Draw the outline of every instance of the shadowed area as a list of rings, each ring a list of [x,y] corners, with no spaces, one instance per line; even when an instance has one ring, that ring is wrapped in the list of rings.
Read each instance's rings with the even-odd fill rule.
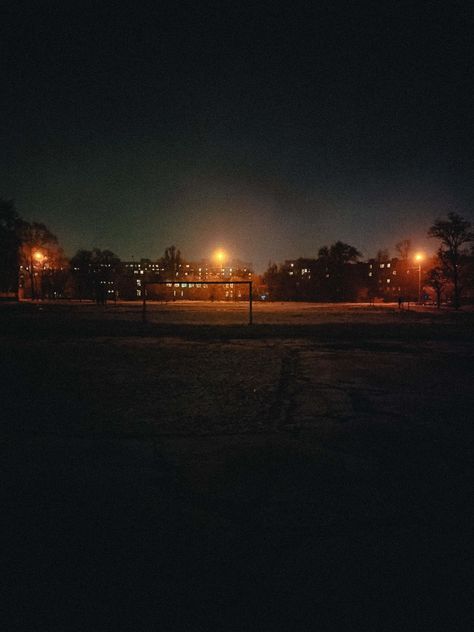
[[[24,305],[2,311],[1,357],[5,371],[1,384],[2,412],[3,514],[8,530],[5,572],[12,628],[27,623],[35,629],[234,630],[251,629],[463,629],[470,618],[473,429],[473,368],[472,316],[380,310],[375,318],[340,307],[336,322],[318,312],[319,324],[264,323],[256,327],[203,325],[148,325],[91,314],[43,313]]]

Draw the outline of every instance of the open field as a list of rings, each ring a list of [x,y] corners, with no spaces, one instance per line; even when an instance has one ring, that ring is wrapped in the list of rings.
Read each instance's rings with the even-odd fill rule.
[[[4,517],[10,529],[8,578],[11,629],[32,617],[36,629],[222,630],[337,629],[350,630],[469,629],[471,599],[474,366],[473,312],[456,313],[417,308],[401,312],[395,306],[255,304],[254,326],[245,326],[246,306],[215,303],[149,305],[149,323],[141,324],[139,305],[40,304],[0,305],[0,352],[4,369],[1,383]]]
[[[268,302],[253,301],[254,324],[307,325],[338,323],[358,324],[399,323],[418,314],[417,319],[426,322],[458,322],[464,318],[468,318],[473,309],[466,307],[459,313],[443,309],[439,311],[434,308],[420,307],[411,303],[400,312],[396,303],[378,303],[374,305],[363,303],[329,304],[322,303]],[[47,317],[48,322],[65,320],[69,323],[79,320],[94,321],[121,321],[140,322],[142,318],[142,301],[124,301],[110,302],[105,306],[97,306],[93,301],[34,302],[26,301],[19,304],[12,303],[1,305],[0,319],[8,314],[17,317],[34,317],[37,324]],[[163,324],[240,325],[248,323],[248,301],[235,302],[219,301],[183,301],[167,302],[147,301],[147,318],[150,323]]]

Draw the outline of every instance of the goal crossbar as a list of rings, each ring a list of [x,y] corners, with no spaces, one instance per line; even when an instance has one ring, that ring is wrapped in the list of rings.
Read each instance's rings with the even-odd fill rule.
[[[221,285],[225,284],[240,285],[247,285],[249,289],[249,301],[248,324],[252,326],[253,320],[253,312],[252,281],[188,281],[176,280],[160,281],[144,280],[142,283],[142,319],[144,323],[147,322],[147,298],[146,285],[162,285],[171,286],[180,285],[183,283],[191,284],[195,287],[205,287],[211,285]]]

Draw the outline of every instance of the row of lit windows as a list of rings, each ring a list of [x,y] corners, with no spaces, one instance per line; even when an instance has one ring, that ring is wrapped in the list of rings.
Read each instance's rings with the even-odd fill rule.
[[[190,282],[188,283],[166,283],[166,287],[184,288],[188,287],[189,288],[197,287],[201,288],[207,288],[209,284],[203,283]],[[233,288],[234,284],[232,282],[223,284],[226,288]]]
[[[397,275],[397,271],[395,270],[393,270],[392,273],[392,275]],[[370,277],[374,276],[373,275],[373,272],[369,272],[368,275]]]
[[[138,263],[129,263],[125,264],[125,268],[126,267],[142,269],[142,265],[144,269],[149,269],[151,268],[156,269],[160,269],[160,268],[159,264],[145,263],[146,264]],[[178,266],[181,267],[181,265]]]

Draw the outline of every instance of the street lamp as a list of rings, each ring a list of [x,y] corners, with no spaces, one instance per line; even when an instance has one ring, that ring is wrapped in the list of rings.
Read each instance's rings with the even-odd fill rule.
[[[424,255],[421,253],[417,253],[415,256],[415,261],[419,262],[418,263],[418,304],[422,304],[421,287],[421,263],[424,259]]]
[[[226,259],[226,254],[221,248],[214,253],[214,257],[217,263],[221,265],[223,264]]]
[[[37,264],[40,270],[40,280],[42,285],[45,264],[47,257],[39,250],[37,250],[32,253],[32,257]],[[32,261],[31,264],[31,282],[32,298],[36,298],[35,275],[34,266]],[[41,292],[42,294],[42,287]]]

